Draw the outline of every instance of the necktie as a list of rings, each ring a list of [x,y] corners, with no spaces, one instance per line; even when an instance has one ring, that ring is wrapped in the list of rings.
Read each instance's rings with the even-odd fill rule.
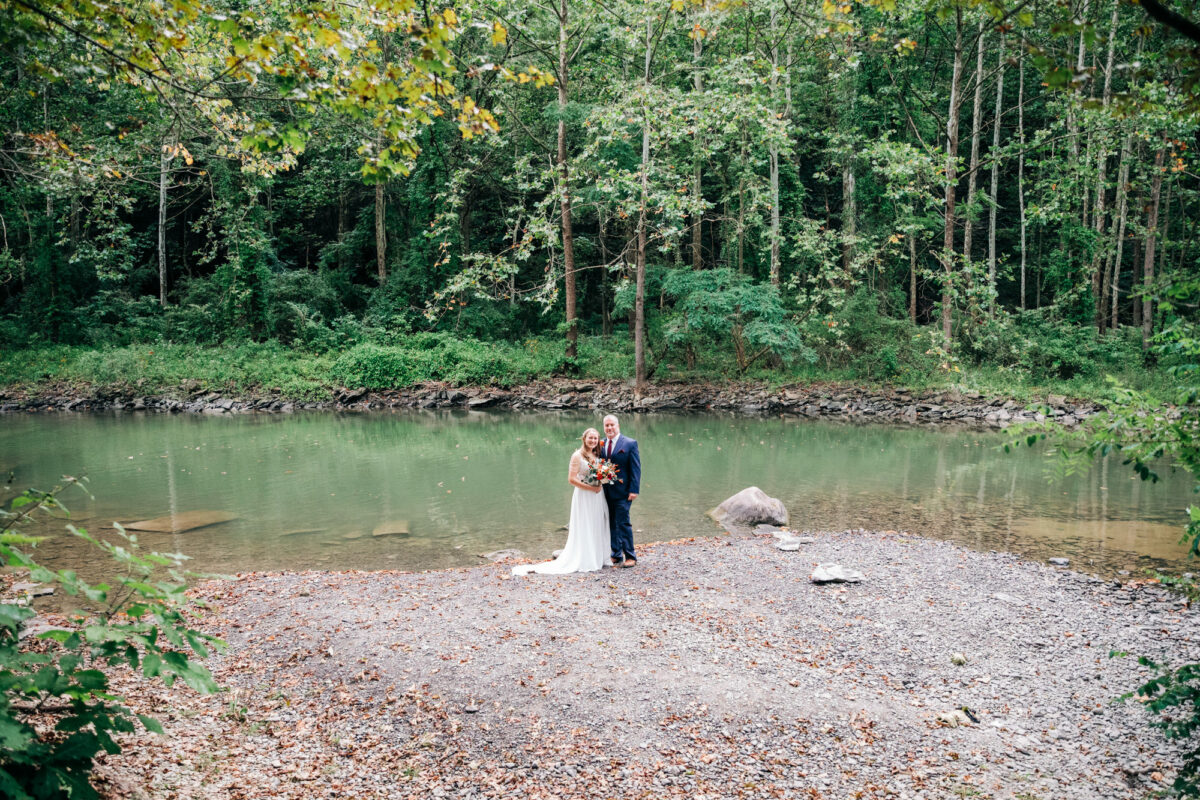
[[[606,458],[611,458],[613,447],[614,439],[607,439],[607,447]]]

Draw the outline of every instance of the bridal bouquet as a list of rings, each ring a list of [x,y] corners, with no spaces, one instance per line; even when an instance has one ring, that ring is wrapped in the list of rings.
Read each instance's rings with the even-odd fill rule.
[[[616,481],[619,470],[613,462],[602,459],[592,465],[589,470],[588,482],[594,485],[602,485],[611,484]]]

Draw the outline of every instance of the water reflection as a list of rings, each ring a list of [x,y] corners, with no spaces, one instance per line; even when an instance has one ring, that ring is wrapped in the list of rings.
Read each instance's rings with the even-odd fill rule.
[[[201,569],[230,572],[264,569],[428,568],[478,563],[478,553],[512,546],[541,557],[561,545],[569,504],[566,465],[581,429],[599,423],[598,413],[524,414],[455,411],[214,417],[147,415],[35,415],[6,417],[0,423],[0,468],[14,471],[16,486],[50,486],[62,472],[88,475],[96,499],[66,498],[76,518],[87,528],[196,510],[222,510],[238,515],[232,522],[179,534],[140,534],[147,546],[189,553]],[[745,418],[716,415],[654,415],[624,419],[624,431],[642,443],[644,481],[633,515],[638,541],[670,539],[715,530],[702,513],[750,484],[784,500],[797,527],[815,529],[891,529],[954,539],[976,548],[1016,551],[1035,558],[1067,554],[1079,565],[1099,571],[1187,564],[1177,539],[1191,484],[1181,475],[1166,474],[1162,483],[1144,486],[1117,462],[1101,460],[1093,470],[1057,482],[1048,478],[1046,460],[1033,451],[998,452],[1001,435],[977,432],[824,423],[792,418]],[[78,568],[89,558],[81,546],[57,535],[43,547],[45,560]],[[407,522],[408,535],[373,536],[381,523]]]

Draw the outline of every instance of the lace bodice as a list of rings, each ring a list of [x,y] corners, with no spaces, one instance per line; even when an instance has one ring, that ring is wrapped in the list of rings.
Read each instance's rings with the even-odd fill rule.
[[[570,468],[573,473],[580,482],[586,483],[590,470],[590,465],[587,461],[578,450],[573,453]]]

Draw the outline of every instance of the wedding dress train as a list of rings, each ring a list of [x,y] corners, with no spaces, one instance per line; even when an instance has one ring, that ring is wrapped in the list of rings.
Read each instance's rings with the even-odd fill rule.
[[[567,542],[561,554],[552,561],[536,564],[515,566],[512,570],[513,575],[523,575],[534,572],[541,574],[561,574],[599,570],[609,562],[610,536],[607,505],[603,493],[597,493],[576,487],[573,492]],[[576,474],[582,480],[587,474],[586,464],[579,457]]]

